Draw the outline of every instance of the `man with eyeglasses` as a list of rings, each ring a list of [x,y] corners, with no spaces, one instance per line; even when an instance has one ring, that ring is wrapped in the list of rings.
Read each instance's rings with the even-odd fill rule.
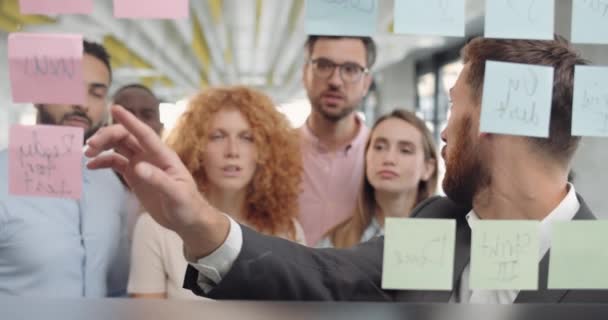
[[[302,225],[309,245],[315,245],[327,231],[350,216],[356,204],[356,194],[362,178],[364,162],[364,151],[368,130],[363,121],[354,112],[368,92],[371,82],[370,69],[375,62],[376,48],[372,39],[368,37],[309,36],[306,45],[308,56],[303,68],[303,81],[311,106],[311,113],[300,131],[304,170],[303,179],[303,190],[299,200],[300,210],[299,219]]]

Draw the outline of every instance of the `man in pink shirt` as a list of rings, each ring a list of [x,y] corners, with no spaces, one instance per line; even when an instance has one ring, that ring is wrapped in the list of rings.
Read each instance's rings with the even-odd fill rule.
[[[352,214],[356,203],[356,197],[364,170],[364,151],[368,130],[363,120],[356,116],[355,111],[366,95],[371,83],[370,69],[376,59],[376,46],[370,37],[351,37],[309,36],[306,46],[308,57],[303,69],[303,81],[313,111],[300,131],[304,170],[303,179],[303,190],[300,196],[300,213],[299,217],[309,245],[315,245],[329,229],[346,219]]]

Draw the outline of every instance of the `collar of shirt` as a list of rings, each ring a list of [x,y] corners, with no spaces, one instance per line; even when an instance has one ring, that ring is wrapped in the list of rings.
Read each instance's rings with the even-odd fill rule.
[[[540,222],[540,258],[550,249],[550,227],[553,222],[558,221],[568,221],[572,220],[580,208],[580,204],[577,198],[574,186],[570,183],[568,183],[568,188],[569,190],[565,198]],[[474,222],[480,219],[477,214],[472,209],[466,216],[467,222],[472,231]]]
[[[365,242],[370,240],[374,238],[375,237],[384,235],[384,229],[379,223],[376,218],[377,217],[373,217],[370,223],[366,229],[364,231],[361,237],[360,242]]]
[[[88,162],[93,159],[91,158],[90,158],[85,155],[84,154],[89,147],[86,143],[82,148],[82,165],[83,171],[82,169],[83,182],[87,184],[91,182],[91,177],[92,173],[96,170],[91,170],[87,168],[87,166]],[[108,151],[104,151],[98,156],[106,155],[110,154],[114,152],[114,150],[106,150]]]
[[[358,132],[354,139],[340,149],[346,154],[354,147],[360,146],[365,144],[367,139],[369,129],[368,129],[363,121],[359,116],[355,116],[355,120],[357,124],[358,128]],[[308,118],[300,129],[301,135],[304,141],[314,147],[314,149],[320,152],[328,152],[328,148],[310,129],[308,125]]]

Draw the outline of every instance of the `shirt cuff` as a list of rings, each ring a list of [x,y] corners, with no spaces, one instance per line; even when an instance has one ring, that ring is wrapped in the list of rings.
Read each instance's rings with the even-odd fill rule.
[[[227,215],[230,222],[230,229],[227,238],[223,244],[208,256],[201,258],[196,261],[189,261],[190,265],[196,269],[199,273],[197,283],[206,294],[217,286],[230,270],[237,259],[242,248],[243,240],[242,230],[239,224]]]

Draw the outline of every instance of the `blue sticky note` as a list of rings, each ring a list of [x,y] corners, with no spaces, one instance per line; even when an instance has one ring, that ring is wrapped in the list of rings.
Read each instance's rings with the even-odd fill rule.
[[[553,67],[492,61],[486,61],[482,100],[480,132],[539,137],[549,137],[549,128],[553,86]]]
[[[608,2],[604,1],[574,0],[572,2],[572,17],[571,40],[574,43],[605,44],[608,44]]]
[[[531,39],[546,40],[553,39],[554,33],[554,0],[486,0],[485,23],[485,37],[492,38],[521,39]]]
[[[394,32],[408,34],[432,35],[464,37],[465,32],[465,0],[428,0],[424,1],[416,0],[395,0],[394,15]]]
[[[591,136],[608,137],[608,67],[588,66],[575,66],[573,102],[572,136]]]
[[[378,6],[377,0],[361,0],[355,1],[333,0],[306,0],[306,30],[307,34],[318,35],[335,35],[358,36],[370,36],[374,34],[376,29]]]

